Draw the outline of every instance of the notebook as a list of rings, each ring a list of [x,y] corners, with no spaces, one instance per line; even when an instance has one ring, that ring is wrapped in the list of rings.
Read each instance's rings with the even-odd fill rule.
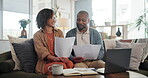
[[[72,69],[63,69],[63,75],[66,76],[71,76],[84,75],[97,75],[99,73],[96,73],[98,72],[91,70],[95,68],[74,68]]]
[[[102,74],[115,73],[124,72],[129,69],[130,60],[131,54],[131,49],[108,49],[105,57],[106,61],[105,64],[105,68],[99,68],[96,70],[97,72]]]

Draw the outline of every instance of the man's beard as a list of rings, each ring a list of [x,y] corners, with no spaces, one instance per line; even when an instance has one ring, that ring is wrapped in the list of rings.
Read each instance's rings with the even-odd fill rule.
[[[78,25],[77,23],[78,30],[81,31],[87,27],[88,26]],[[82,28],[78,26],[84,26]]]

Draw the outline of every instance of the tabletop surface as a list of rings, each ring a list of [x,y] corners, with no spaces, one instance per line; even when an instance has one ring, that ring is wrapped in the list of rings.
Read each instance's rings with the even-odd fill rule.
[[[131,71],[127,71],[127,72],[116,73],[110,74],[101,75],[103,74],[94,75],[90,75],[80,76],[72,76],[66,77],[62,75],[58,76],[54,75],[48,75],[48,77],[46,78],[148,78],[148,77],[139,73]]]

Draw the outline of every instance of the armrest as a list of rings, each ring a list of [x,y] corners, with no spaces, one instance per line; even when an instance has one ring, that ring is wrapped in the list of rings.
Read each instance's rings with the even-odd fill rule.
[[[11,72],[13,69],[15,65],[14,61],[11,59],[1,62],[0,63],[0,72]]]
[[[1,54],[0,55],[0,62],[2,62],[6,60],[12,59],[11,52],[12,51],[9,51],[5,52]]]
[[[140,69],[147,70],[148,72],[148,60],[145,60],[144,62],[140,64]]]

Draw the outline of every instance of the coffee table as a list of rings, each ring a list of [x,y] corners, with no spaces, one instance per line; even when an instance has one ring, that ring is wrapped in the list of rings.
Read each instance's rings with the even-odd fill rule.
[[[48,77],[46,78],[148,78],[148,77],[139,73],[132,71],[126,71],[128,72],[124,72],[111,74],[101,75],[103,74],[93,75],[79,76],[72,76],[66,77],[62,75],[58,76],[52,75],[48,75]]]

